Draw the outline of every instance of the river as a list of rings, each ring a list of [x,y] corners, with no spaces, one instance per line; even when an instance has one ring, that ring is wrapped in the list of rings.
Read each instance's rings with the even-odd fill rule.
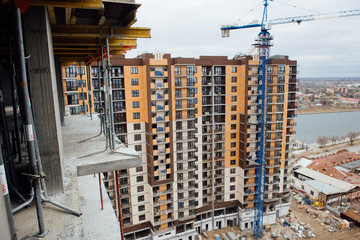
[[[296,132],[296,140],[303,141],[308,144],[315,143],[319,135],[330,137],[335,136],[341,137],[342,136],[346,136],[350,131],[359,132],[360,130],[360,111],[356,111],[354,112],[345,112],[327,113],[311,114],[297,115],[296,121],[297,125],[295,128]]]

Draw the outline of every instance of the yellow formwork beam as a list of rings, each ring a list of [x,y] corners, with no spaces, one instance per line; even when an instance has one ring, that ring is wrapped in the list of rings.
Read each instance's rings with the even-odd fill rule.
[[[71,8],[75,8],[94,9],[99,9],[103,8],[103,5],[102,0],[58,0],[60,1],[54,0],[32,0],[30,4],[30,5],[35,6],[49,6],[54,7]]]
[[[106,37],[111,38],[115,37],[116,38],[122,37],[135,38],[150,38],[150,28],[132,27],[120,27],[98,26],[80,26],[52,25],[52,36],[55,37]]]
[[[70,47],[58,46],[54,46],[53,48],[56,55],[56,52],[62,50],[67,51],[76,51],[82,53],[80,52],[86,51],[93,52],[99,50],[99,47],[90,47],[86,48],[76,47]],[[137,48],[135,47],[137,46],[126,47],[118,46],[114,46],[109,48],[112,50],[110,51],[115,50],[121,50],[119,51],[125,50],[129,50]]]
[[[100,40],[102,39],[92,38],[73,38],[53,37],[53,45],[56,46],[98,46],[105,45],[105,41]],[[111,38],[113,39],[109,39],[109,43],[110,47],[117,46],[137,46],[137,39],[133,38],[127,38],[123,39],[115,38]]]
[[[95,51],[87,50],[73,50],[69,51],[65,50],[54,50],[54,54],[57,55],[62,56],[60,55],[77,56],[79,57],[84,56],[89,56],[93,55]],[[110,50],[110,54],[111,54],[115,55],[120,54],[124,51],[127,51],[132,49],[130,48],[123,48],[125,49],[120,49]]]

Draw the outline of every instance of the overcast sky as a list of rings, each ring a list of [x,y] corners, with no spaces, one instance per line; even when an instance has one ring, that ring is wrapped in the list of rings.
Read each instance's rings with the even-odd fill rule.
[[[135,0],[143,5],[137,11],[137,22],[134,26],[151,27],[151,39],[138,39],[138,49],[129,52],[126,57],[134,57],[145,52],[153,52],[157,50],[165,53],[169,53],[174,57],[197,57],[201,55],[222,55],[231,58],[239,52],[246,53],[250,51],[255,38],[259,32],[260,28],[250,29],[232,30],[229,38],[221,38],[220,26],[226,24],[246,24],[254,20],[261,20],[262,10],[262,0]],[[279,54],[286,55],[298,62],[300,72],[298,77],[360,77],[360,16],[337,18],[307,22],[300,24],[285,24],[273,26],[270,32],[274,37],[273,46],[271,50],[271,55]],[[316,12],[324,13],[329,12],[337,12],[343,10],[360,9],[360,0],[275,0],[269,3],[268,12],[268,19],[312,14]]]

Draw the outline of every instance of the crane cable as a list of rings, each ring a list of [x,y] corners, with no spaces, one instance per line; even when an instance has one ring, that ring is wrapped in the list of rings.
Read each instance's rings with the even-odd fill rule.
[[[264,0],[261,0],[257,5],[247,12],[241,17],[237,19],[239,20],[237,21],[241,21],[242,18],[243,18],[252,12],[258,7],[261,5],[262,5],[263,1]]]
[[[286,3],[276,0],[272,0],[273,2],[287,6],[288,6],[304,10],[311,12],[320,14],[321,12],[305,8],[294,5],[293,5]]]

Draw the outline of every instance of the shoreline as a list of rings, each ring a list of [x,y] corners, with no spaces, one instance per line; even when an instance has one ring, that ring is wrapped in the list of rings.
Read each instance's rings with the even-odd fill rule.
[[[338,109],[333,111],[329,110],[324,110],[314,111],[304,112],[296,111],[296,114],[299,115],[317,114],[333,113],[346,112],[355,112],[360,111],[360,109],[348,109],[344,110]]]

